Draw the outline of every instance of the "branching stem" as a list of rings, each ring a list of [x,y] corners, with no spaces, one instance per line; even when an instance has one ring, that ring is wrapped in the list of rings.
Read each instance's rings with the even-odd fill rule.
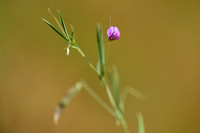
[[[83,81],[83,83],[82,81],[83,86],[90,95],[101,105],[102,105],[103,108],[108,111],[111,115],[115,116],[115,113],[111,107],[100,97],[92,90],[94,89],[91,89],[87,83]]]
[[[130,133],[125,119],[123,114],[117,106],[112,94],[110,90],[110,88],[105,78],[106,77],[102,77],[102,79],[101,79],[103,84],[105,88],[110,102],[114,110],[111,109],[97,94],[86,84],[85,83],[85,88],[92,97],[98,102],[110,113],[117,119],[116,112],[120,113],[120,117],[121,116],[123,117],[118,121],[120,122],[123,129],[125,133]],[[86,61],[89,65],[92,70],[96,73],[98,77],[100,76],[96,69],[89,60],[84,53],[78,46],[77,48],[76,48],[81,55]]]

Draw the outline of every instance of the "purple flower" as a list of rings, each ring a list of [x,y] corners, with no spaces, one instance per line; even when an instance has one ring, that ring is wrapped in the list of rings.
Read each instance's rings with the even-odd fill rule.
[[[107,31],[107,34],[110,40],[118,40],[120,36],[120,32],[118,28],[116,27],[111,26]]]

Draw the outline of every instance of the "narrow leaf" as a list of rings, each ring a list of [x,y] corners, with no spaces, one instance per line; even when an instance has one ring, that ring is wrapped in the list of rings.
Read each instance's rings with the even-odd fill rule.
[[[120,95],[120,87],[118,74],[117,69],[116,67],[113,68],[113,72],[114,86],[114,94],[116,98],[116,101],[118,105],[119,107],[121,103],[119,102],[121,102]]]
[[[46,20],[42,18],[42,20],[46,23],[59,35],[64,39],[67,41],[68,41],[65,36],[62,35],[56,28],[51,25],[51,23],[50,23]]]
[[[123,109],[120,93],[120,87],[118,73],[116,67],[114,67],[112,71],[110,69],[108,72],[108,76],[111,87],[114,95],[115,100],[117,105],[120,110],[124,110]]]
[[[71,33],[70,38],[72,41],[74,38],[74,29],[72,25],[70,24],[71,29]]]
[[[49,7],[48,9],[49,13],[54,19],[59,27],[65,36],[65,34],[64,29],[63,29],[58,20],[51,11]]]
[[[70,102],[75,95],[80,92],[80,91],[82,87],[82,83],[80,82],[79,82],[75,84],[67,93],[62,99],[58,106],[57,106],[56,110],[54,114],[54,120],[55,124],[58,124],[58,121],[60,117],[60,115],[62,111]]]
[[[100,63],[99,59],[97,62],[96,69],[96,70],[99,76],[101,74]]]
[[[70,37],[71,43],[76,49],[78,45],[77,44],[74,37],[74,29],[72,25],[70,25],[71,27],[71,33]]]
[[[145,129],[144,126],[143,118],[141,113],[139,113],[138,112],[137,117],[138,131],[138,133],[145,133]]]
[[[58,12],[60,19],[61,23],[65,33],[67,39],[69,40],[69,35],[66,28],[64,21],[60,12],[59,11],[59,10],[56,11]]]
[[[97,24],[97,37],[98,49],[99,57],[101,72],[101,76],[103,77],[104,76],[104,72],[105,68],[104,69],[105,61],[104,52],[103,41],[102,30],[100,24]]]

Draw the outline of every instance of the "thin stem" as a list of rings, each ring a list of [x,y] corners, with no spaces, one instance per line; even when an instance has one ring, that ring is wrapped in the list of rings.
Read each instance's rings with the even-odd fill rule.
[[[125,119],[123,114],[122,113],[118,108],[119,107],[117,107],[111,92],[107,82],[104,77],[102,80],[104,85],[106,89],[106,91],[107,93],[111,104],[115,110],[116,111],[120,112],[121,116],[123,116],[121,120],[120,121],[120,122],[122,126],[122,128],[123,128],[125,133],[130,133]]]
[[[90,95],[101,105],[102,105],[103,108],[108,111],[111,115],[115,116],[115,113],[112,108],[111,109],[109,105],[108,107],[108,105],[105,101],[101,99],[102,98],[98,96],[89,86],[86,82],[83,82],[83,86]]]
[[[112,106],[114,107],[112,108],[116,108],[117,107],[111,92],[107,82],[105,79],[106,78],[102,78],[103,83],[105,88],[106,88],[107,93]],[[89,65],[92,69],[92,71],[93,69],[98,76],[100,75],[98,74],[96,69],[95,68],[89,60],[85,55],[82,50],[78,47],[77,48],[78,52],[79,52]]]
[[[109,87],[107,82],[104,77],[103,79],[102,77],[102,82],[105,88],[109,99],[111,104],[116,111],[117,107],[114,99]]]
[[[110,90],[110,88],[104,76],[102,79],[102,82],[105,88],[110,102],[115,111],[116,111],[120,112],[121,116],[123,116],[121,120],[120,121],[121,125],[124,130],[125,133],[130,133],[128,127],[126,123],[126,121],[123,114],[117,106],[114,99],[112,94]],[[96,93],[90,88],[86,85],[85,89],[87,89],[88,93],[98,102],[109,112],[116,117],[115,112],[114,114],[111,108],[110,110],[110,108]],[[86,61],[89,65],[94,72],[95,70],[95,73],[99,76],[100,76],[95,68],[83,52],[79,47],[76,48],[78,51]]]
[[[130,132],[127,125],[125,118],[123,117],[122,121],[121,119],[122,128],[123,128],[125,133],[130,133]]]
[[[81,55],[86,61],[92,69],[94,72],[95,70],[95,72],[99,77],[99,75],[96,70],[96,69],[89,60],[83,52],[78,46],[77,48],[76,48]]]
[[[111,24],[111,16],[108,18],[110,19],[109,26],[110,28]]]
[[[109,40],[108,45],[106,55],[106,61],[105,66],[107,63],[108,58],[110,47],[110,42]]]

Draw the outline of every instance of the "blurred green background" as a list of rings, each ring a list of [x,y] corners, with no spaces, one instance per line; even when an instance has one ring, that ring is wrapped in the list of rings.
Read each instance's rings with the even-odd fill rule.
[[[200,124],[200,59],[200,2],[196,0],[189,1],[160,0],[82,0],[0,0],[0,108],[0,133],[83,133],[123,133],[122,127],[116,127],[114,118],[110,115],[84,91],[79,94],[63,112],[58,127],[53,124],[53,112],[60,99],[73,84],[77,81],[84,78],[96,92],[107,101],[108,101],[105,91],[99,84],[98,80],[94,72],[91,71],[88,65],[76,51],[72,49],[69,57],[65,56],[63,40],[40,19],[44,18],[56,25],[47,10],[50,6],[55,15],[56,8],[60,10],[69,29],[69,24],[73,24],[75,28],[76,40],[91,61],[95,64],[98,57],[96,39],[96,23],[99,22],[103,25],[104,37],[106,39],[106,31],[109,26],[109,16],[112,16],[112,25],[120,27],[121,37],[119,40],[112,43],[109,55],[109,66],[116,65],[118,68],[122,88],[129,86],[135,88],[146,96],[146,101],[141,101],[129,95],[126,105],[126,116],[131,133],[136,133],[136,114],[139,110],[143,113],[146,130],[146,133],[200,133]]]

